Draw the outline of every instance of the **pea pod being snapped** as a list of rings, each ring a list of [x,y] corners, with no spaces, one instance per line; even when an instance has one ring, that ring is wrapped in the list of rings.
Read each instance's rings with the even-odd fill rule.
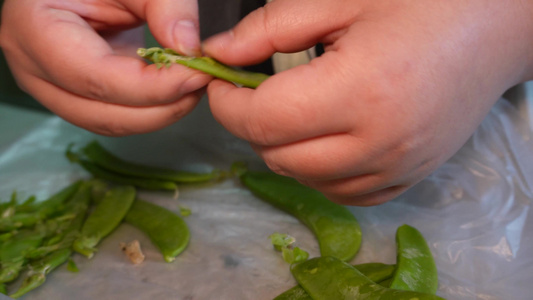
[[[360,248],[362,235],[360,227],[355,217],[346,207],[331,202],[320,193],[297,182],[296,180],[269,172],[257,172],[247,171],[240,175],[241,182],[252,191],[256,196],[278,208],[292,214],[308,227],[315,235],[319,244],[321,255],[336,257],[344,261],[348,261],[354,257]]]
[[[118,186],[109,190],[99,204],[95,208],[93,212],[88,216],[81,230],[81,236],[74,241],[73,248],[76,252],[91,258],[96,250],[95,246],[100,242],[100,240],[112,232],[121,222],[129,210],[135,198],[136,192],[134,187],[130,186]]]
[[[210,57],[192,57],[184,56],[171,49],[163,49],[158,47],[148,48],[148,49],[142,48],[138,49],[137,54],[140,56],[153,62],[159,66],[169,66],[174,63],[179,64],[202,71],[215,77],[239,84],[245,87],[256,88],[265,80],[270,76],[260,73],[250,72],[233,68],[223,64]]]
[[[165,261],[170,262],[174,260],[176,256],[182,252],[188,244],[190,235],[187,225],[181,217],[174,213],[164,208],[139,199],[136,199],[125,218],[126,222],[138,228],[148,235],[151,240],[159,249],[163,255]]]
[[[426,241],[421,233],[415,228],[408,225],[402,225],[397,230],[396,236],[397,250],[397,267],[390,285],[391,288],[411,291],[416,291],[426,293],[435,294],[438,288],[438,273],[434,259]]]
[[[291,265],[291,272],[297,281],[312,298],[316,300],[328,299],[345,300],[351,299],[382,300],[411,300],[415,299],[420,300],[431,300],[444,299],[435,295],[418,292],[391,289],[383,287],[369,279],[354,267],[336,258],[325,256],[311,259],[307,261],[297,264]]]

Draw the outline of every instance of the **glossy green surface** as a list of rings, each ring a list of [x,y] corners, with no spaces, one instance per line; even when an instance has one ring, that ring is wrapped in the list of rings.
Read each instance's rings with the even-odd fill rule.
[[[435,294],[438,288],[438,273],[433,256],[423,235],[415,228],[408,225],[403,225],[398,228],[396,235],[397,249],[397,268],[390,286],[391,288]]]
[[[426,300],[443,299],[437,296],[418,292],[398,290],[385,288],[366,277],[354,267],[347,263],[333,257],[318,257],[292,266],[291,271],[293,275],[298,282],[314,300],[327,300],[331,299],[340,300],[356,299],[375,300]]]
[[[372,281],[376,283],[380,283],[389,279],[394,275],[395,265],[384,264],[382,263],[366,263],[353,266],[358,270],[365,276]],[[312,299],[303,288],[299,284],[276,297],[274,300],[305,300]]]
[[[170,262],[187,247],[190,237],[190,233],[187,225],[181,217],[174,213],[164,208],[139,199],[136,199],[125,218],[126,222],[138,228],[144,232],[158,248],[163,255],[165,261]]]

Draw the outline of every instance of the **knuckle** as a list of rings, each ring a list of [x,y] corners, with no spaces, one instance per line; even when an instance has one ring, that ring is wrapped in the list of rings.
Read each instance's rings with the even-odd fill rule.
[[[258,118],[256,114],[250,114],[246,119],[244,129],[245,127],[245,133],[246,137],[249,141],[261,146],[266,146],[271,144],[271,134],[272,130],[270,129],[267,122],[262,122],[260,118]]]
[[[98,134],[106,136],[114,137],[118,137],[130,135],[134,133],[118,120],[108,119],[96,125],[96,126],[93,131]]]
[[[94,76],[89,73],[85,75],[84,82],[84,87],[85,85],[87,95],[92,99],[99,100],[108,100],[109,96],[109,85],[105,82],[99,77]]]

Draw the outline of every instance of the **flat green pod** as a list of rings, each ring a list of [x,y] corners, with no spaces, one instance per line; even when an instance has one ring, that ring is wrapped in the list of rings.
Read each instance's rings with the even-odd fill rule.
[[[297,218],[311,230],[317,238],[322,256],[332,256],[347,261],[353,258],[360,248],[362,235],[360,227],[354,215],[345,207],[332,202],[319,192],[303,185],[291,178],[268,172],[258,172],[246,171],[240,177],[242,183],[261,199],[284,211],[288,212]]]
[[[189,243],[190,233],[187,225],[181,217],[169,210],[160,206],[138,199],[133,204],[125,218],[126,222],[136,227],[145,233],[161,252],[166,262],[172,262],[176,256],[183,252]]]

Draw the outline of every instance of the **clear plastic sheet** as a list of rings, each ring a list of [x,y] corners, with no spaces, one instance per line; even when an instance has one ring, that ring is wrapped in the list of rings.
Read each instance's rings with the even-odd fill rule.
[[[436,259],[440,280],[439,295],[451,299],[529,299],[533,277],[533,220],[530,209],[533,192],[533,144],[528,124],[506,100],[500,100],[474,135],[456,155],[429,177],[400,197],[384,205],[366,208],[350,208],[360,222],[363,232],[363,244],[353,263],[374,262],[395,263],[395,232],[397,227],[405,223],[415,226],[425,235]],[[186,218],[191,231],[191,245],[172,263],[165,263],[157,250],[141,232],[125,223],[101,243],[98,253],[90,261],[76,254],[75,259],[80,273],[70,273],[64,265],[49,275],[45,284],[23,299],[151,299],[271,299],[295,284],[287,265],[272,248],[268,236],[274,232],[288,233],[296,237],[300,247],[309,251],[312,257],[318,255],[318,247],[311,233],[295,219],[255,198],[237,182],[229,180],[216,185],[181,188],[178,200],[172,193],[140,191],[140,197],[176,211],[183,205],[191,208],[193,214]],[[151,134],[119,138],[106,138],[92,134],[53,117],[29,134],[23,137],[0,154],[0,199],[6,200],[15,188],[22,198],[35,193],[41,200],[77,178],[89,176],[80,167],[68,163],[63,154],[69,143],[83,144],[96,138],[109,149],[127,159],[150,164],[197,171],[208,171],[214,168],[226,169],[236,160],[248,161],[253,169],[265,168],[246,143],[231,136],[212,119],[204,100],[194,112],[173,126]],[[139,239],[147,258],[141,265],[132,265],[121,252],[119,243]]]

